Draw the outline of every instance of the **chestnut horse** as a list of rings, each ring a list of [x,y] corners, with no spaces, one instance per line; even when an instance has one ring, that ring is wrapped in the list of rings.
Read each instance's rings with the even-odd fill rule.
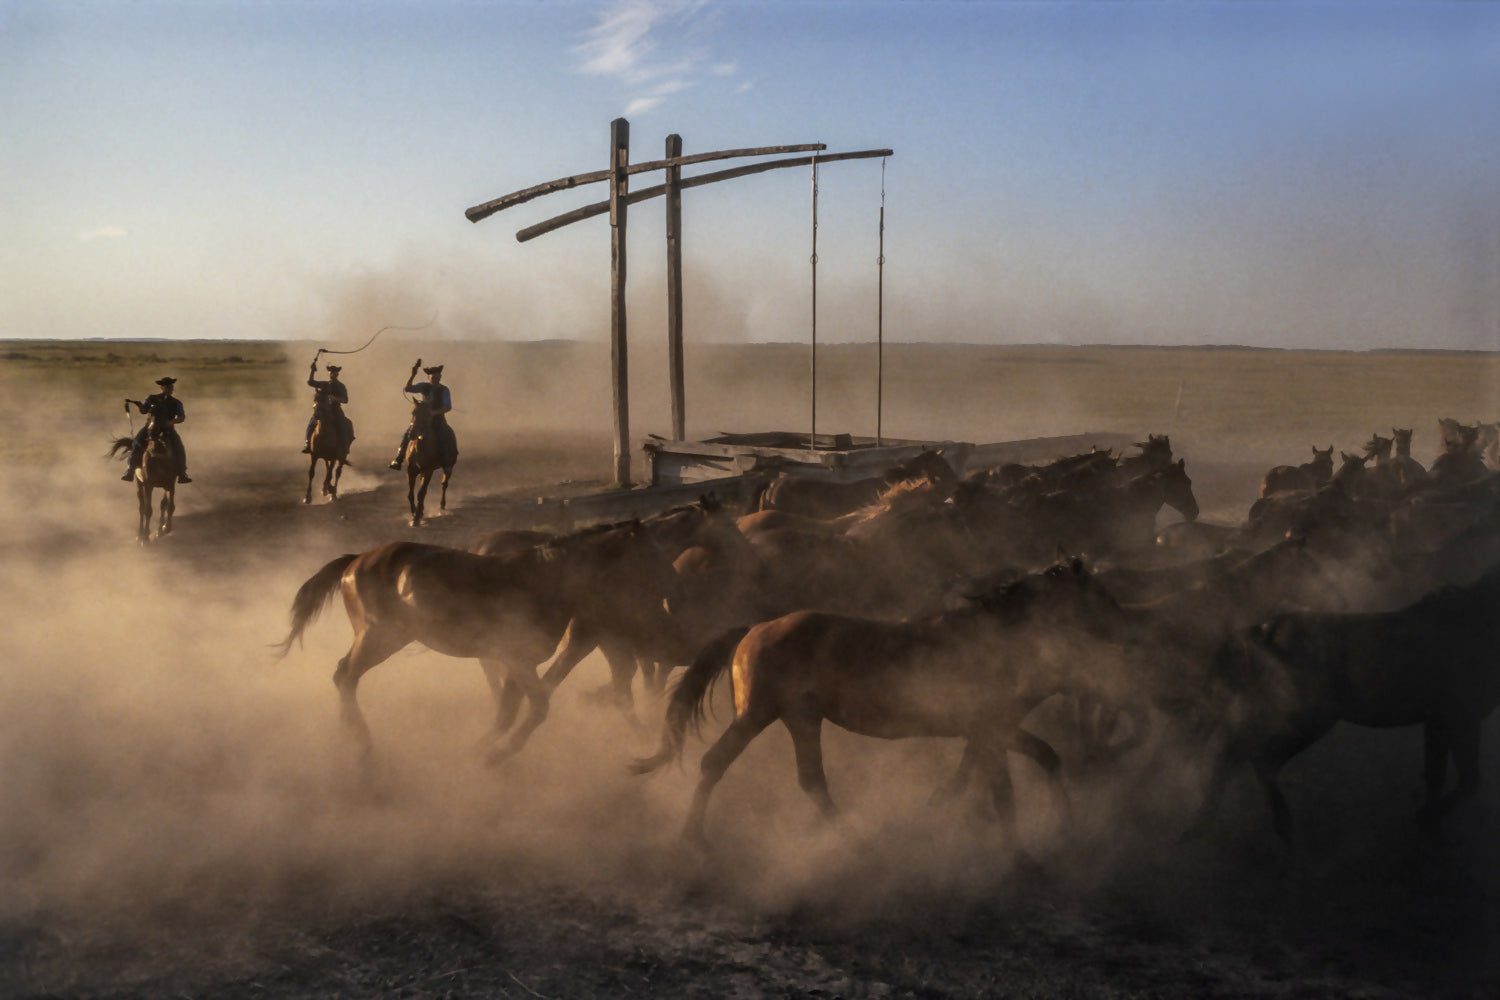
[[[178,476],[182,471],[180,457],[165,432],[171,425],[164,425],[159,433],[153,417],[139,465],[135,471],[135,481],[138,504],[138,541],[143,544],[150,541],[153,509],[153,489],[161,488],[160,517],[157,527],[158,539],[172,532],[175,509],[175,492]],[[114,440],[109,455],[114,456],[122,452],[128,453],[133,443],[133,438],[125,437]]]
[[[772,723],[780,720],[792,735],[800,785],[826,817],[836,813],[823,769],[820,730],[825,719],[854,733],[880,738],[962,737],[988,778],[994,803],[1008,834],[1014,831],[1014,803],[1005,752],[1014,749],[1041,761],[1059,798],[1058,757],[1049,745],[1020,727],[1030,710],[1058,690],[1074,650],[1057,636],[1091,609],[1081,598],[1095,589],[1103,602],[1110,597],[1094,586],[1080,562],[1070,562],[974,596],[973,606],[922,620],[893,622],[804,610],[727,634],[704,650],[672,692],[659,752],[634,764],[634,773],[648,773],[681,756],[688,725],[700,717],[715,679],[730,670],[736,706],[732,723],[702,758],[701,775],[683,832],[686,839],[702,843],[708,798],[730,765],[756,736]]]
[[[551,691],[570,668],[596,647],[602,649],[614,673],[633,669],[626,642],[648,624],[661,622],[673,582],[672,561],[704,532],[733,523],[716,505],[698,502],[653,517],[584,529],[542,544],[491,556],[419,543],[392,542],[360,554],[346,554],[329,562],[302,585],[292,603],[290,634],[278,645],[282,656],[340,590],[355,635],[349,651],[340,659],[334,678],[341,697],[343,720],[367,754],[372,741],[355,697],[362,675],[414,641],[450,656],[478,658],[496,701],[497,715],[490,739],[496,742],[516,720],[522,698],[529,699],[530,712],[505,746],[490,751],[492,763],[516,753],[547,714]],[[557,653],[546,677],[537,677],[537,665]]]

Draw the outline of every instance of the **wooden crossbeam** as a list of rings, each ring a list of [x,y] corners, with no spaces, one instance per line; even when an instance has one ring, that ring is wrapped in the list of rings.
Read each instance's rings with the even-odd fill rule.
[[[811,165],[814,157],[808,156],[747,165],[682,179],[676,184],[679,191],[707,184],[780,168]],[[579,208],[517,231],[516,237],[519,242],[524,242],[579,221],[610,212],[610,201],[604,201]],[[819,164],[837,161],[890,156],[894,152],[888,148],[816,156]],[[631,192],[623,198],[629,205],[664,195],[667,187],[663,184]]]
[[[465,215],[472,222],[476,223],[504,209],[518,205],[543,195],[591,183],[609,180],[614,171],[606,169],[553,180],[505,195],[466,210]],[[673,157],[629,165],[626,172],[632,174],[667,168],[677,168],[703,162],[738,157],[770,155],[798,152],[821,151],[827,147],[822,143],[813,143],[727,150]]]

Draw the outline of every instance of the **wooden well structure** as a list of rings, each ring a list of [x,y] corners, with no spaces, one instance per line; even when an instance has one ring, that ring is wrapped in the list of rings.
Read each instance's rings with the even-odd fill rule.
[[[661,196],[666,204],[668,358],[672,429],[671,438],[657,438],[646,446],[653,486],[671,480],[667,469],[686,471],[699,464],[693,456],[708,461],[716,450],[744,451],[742,465],[775,460],[759,444],[730,438],[753,438],[757,435],[729,435],[695,445],[685,441],[685,392],[683,370],[682,239],[681,194],[683,190],[781,168],[803,166],[812,168],[815,235],[817,169],[821,164],[894,155],[889,148],[826,154],[823,142],[724,150],[683,156],[680,135],[667,136],[664,159],[631,164],[629,154],[629,122],[620,117],[611,123],[608,168],[544,182],[466,209],[465,216],[476,223],[496,213],[538,197],[592,183],[609,182],[609,197],[517,231],[516,238],[522,243],[570,224],[608,213],[611,233],[611,362],[614,428],[614,482],[622,487],[631,484],[626,307],[628,206]],[[830,470],[866,468],[868,463],[884,462],[883,468],[906,456],[911,442],[860,449],[858,459],[835,458],[848,435],[818,436],[816,422],[816,288],[814,276],[813,420],[800,449],[811,462],[784,460],[783,464]],[[754,163],[683,178],[683,166],[734,158],[777,156],[788,153],[809,154]],[[663,184],[631,191],[628,182],[632,175],[658,170],[664,171]],[[816,238],[814,234],[814,269],[816,265]]]

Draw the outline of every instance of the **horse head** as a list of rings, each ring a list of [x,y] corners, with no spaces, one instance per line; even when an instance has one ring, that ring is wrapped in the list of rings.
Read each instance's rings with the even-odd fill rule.
[[[1409,457],[1413,429],[1403,429],[1393,428],[1393,442],[1395,454],[1402,457]]]
[[[1378,464],[1388,460],[1390,456],[1394,439],[1381,436],[1373,433],[1371,440],[1364,445],[1364,449],[1367,458],[1373,458]]]
[[[1180,459],[1153,474],[1159,477],[1163,490],[1162,497],[1164,503],[1180,513],[1187,521],[1195,520],[1199,513],[1199,506],[1193,493],[1191,480],[1185,469],[1185,459]]]

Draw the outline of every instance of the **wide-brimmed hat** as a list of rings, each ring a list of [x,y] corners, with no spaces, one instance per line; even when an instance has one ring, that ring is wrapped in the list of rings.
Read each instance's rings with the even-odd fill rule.
[[[436,365],[438,366],[426,367],[423,368],[424,373],[431,375],[441,375],[443,369],[443,365]]]
[[[155,380],[155,384],[165,387],[171,386],[175,383],[176,379],[170,376],[164,376]]]
[[[335,365],[329,365],[325,367],[329,374],[337,374],[342,370],[341,366]]]

